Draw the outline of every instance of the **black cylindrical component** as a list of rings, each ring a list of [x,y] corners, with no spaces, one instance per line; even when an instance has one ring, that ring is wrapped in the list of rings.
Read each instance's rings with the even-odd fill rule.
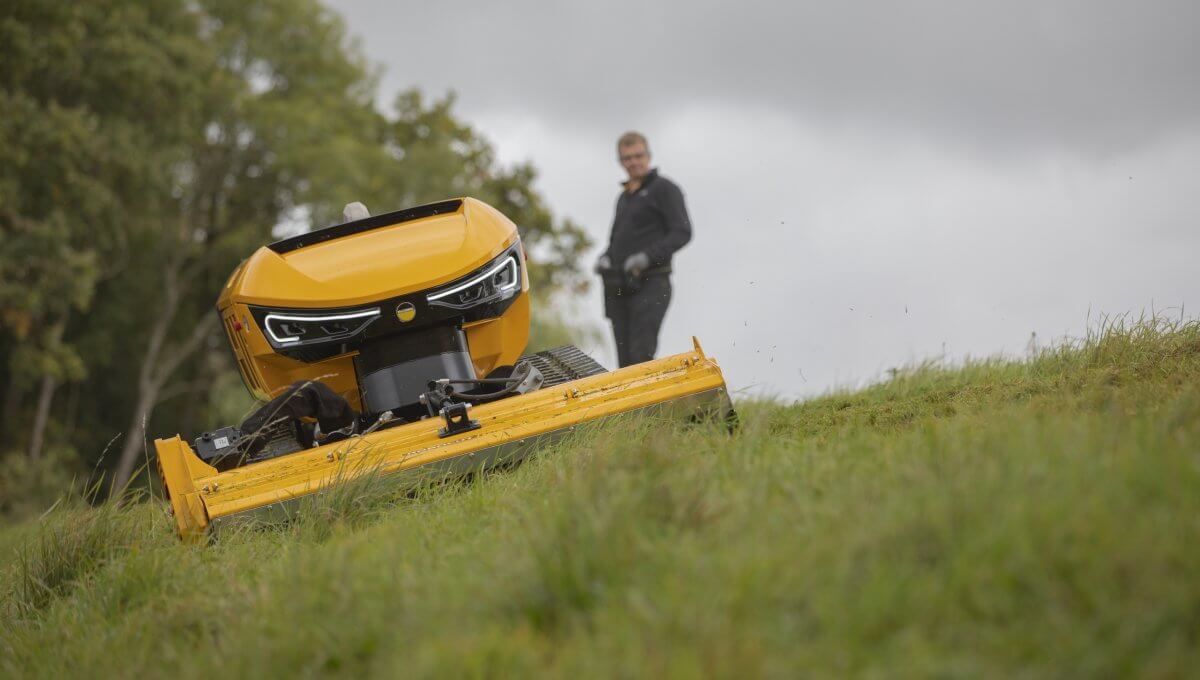
[[[377,414],[389,410],[401,414],[419,409],[419,396],[429,390],[428,382],[441,378],[458,379],[472,379],[476,376],[467,347],[465,335],[460,328],[447,326],[430,328],[405,334],[388,336],[363,344],[354,362],[358,374],[363,408],[368,413]]]

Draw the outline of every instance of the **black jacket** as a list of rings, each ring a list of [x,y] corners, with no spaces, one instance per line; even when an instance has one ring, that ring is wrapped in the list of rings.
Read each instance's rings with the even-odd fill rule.
[[[659,175],[656,168],[647,174],[638,190],[632,193],[622,191],[617,201],[609,246],[605,253],[609,257],[614,269],[620,271],[627,257],[644,251],[651,259],[651,268],[669,272],[672,255],[691,240],[691,225],[681,189],[672,181]]]

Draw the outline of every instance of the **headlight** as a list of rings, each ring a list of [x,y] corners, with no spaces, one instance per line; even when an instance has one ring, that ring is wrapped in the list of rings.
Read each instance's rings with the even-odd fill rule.
[[[268,313],[263,320],[263,325],[270,340],[276,346],[290,346],[348,339],[358,333],[380,316],[379,307],[366,310],[334,314],[318,314]]]
[[[510,252],[481,273],[454,287],[432,293],[426,296],[429,305],[457,309],[465,309],[478,305],[509,298],[517,291],[520,283],[520,269],[515,251]]]

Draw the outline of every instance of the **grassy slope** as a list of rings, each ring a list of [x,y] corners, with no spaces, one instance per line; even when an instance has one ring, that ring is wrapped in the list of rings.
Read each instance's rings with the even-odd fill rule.
[[[287,528],[241,533],[204,549],[177,545],[156,507],[56,511],[39,524],[0,532],[5,589],[0,611],[0,675],[160,675],[372,673],[471,674],[548,670],[560,675],[695,674],[926,675],[1186,675],[1200,664],[1200,325],[1141,325],[1022,363],[984,362],[960,370],[918,369],[871,389],[792,405],[744,404],[740,434],[630,420],[586,433],[513,472],[395,499],[376,486],[329,500]]]

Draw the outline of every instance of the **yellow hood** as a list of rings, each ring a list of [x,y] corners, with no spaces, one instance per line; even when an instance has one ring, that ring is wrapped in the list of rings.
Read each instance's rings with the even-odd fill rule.
[[[260,248],[232,275],[217,305],[222,308],[232,303],[316,309],[357,305],[428,289],[468,274],[500,254],[519,238],[515,225],[502,214],[480,201],[465,197],[454,212],[404,220],[406,211],[394,213],[398,222],[384,226],[362,228],[367,219],[303,235],[311,244],[288,250],[277,244]],[[378,223],[384,215],[368,218]]]

